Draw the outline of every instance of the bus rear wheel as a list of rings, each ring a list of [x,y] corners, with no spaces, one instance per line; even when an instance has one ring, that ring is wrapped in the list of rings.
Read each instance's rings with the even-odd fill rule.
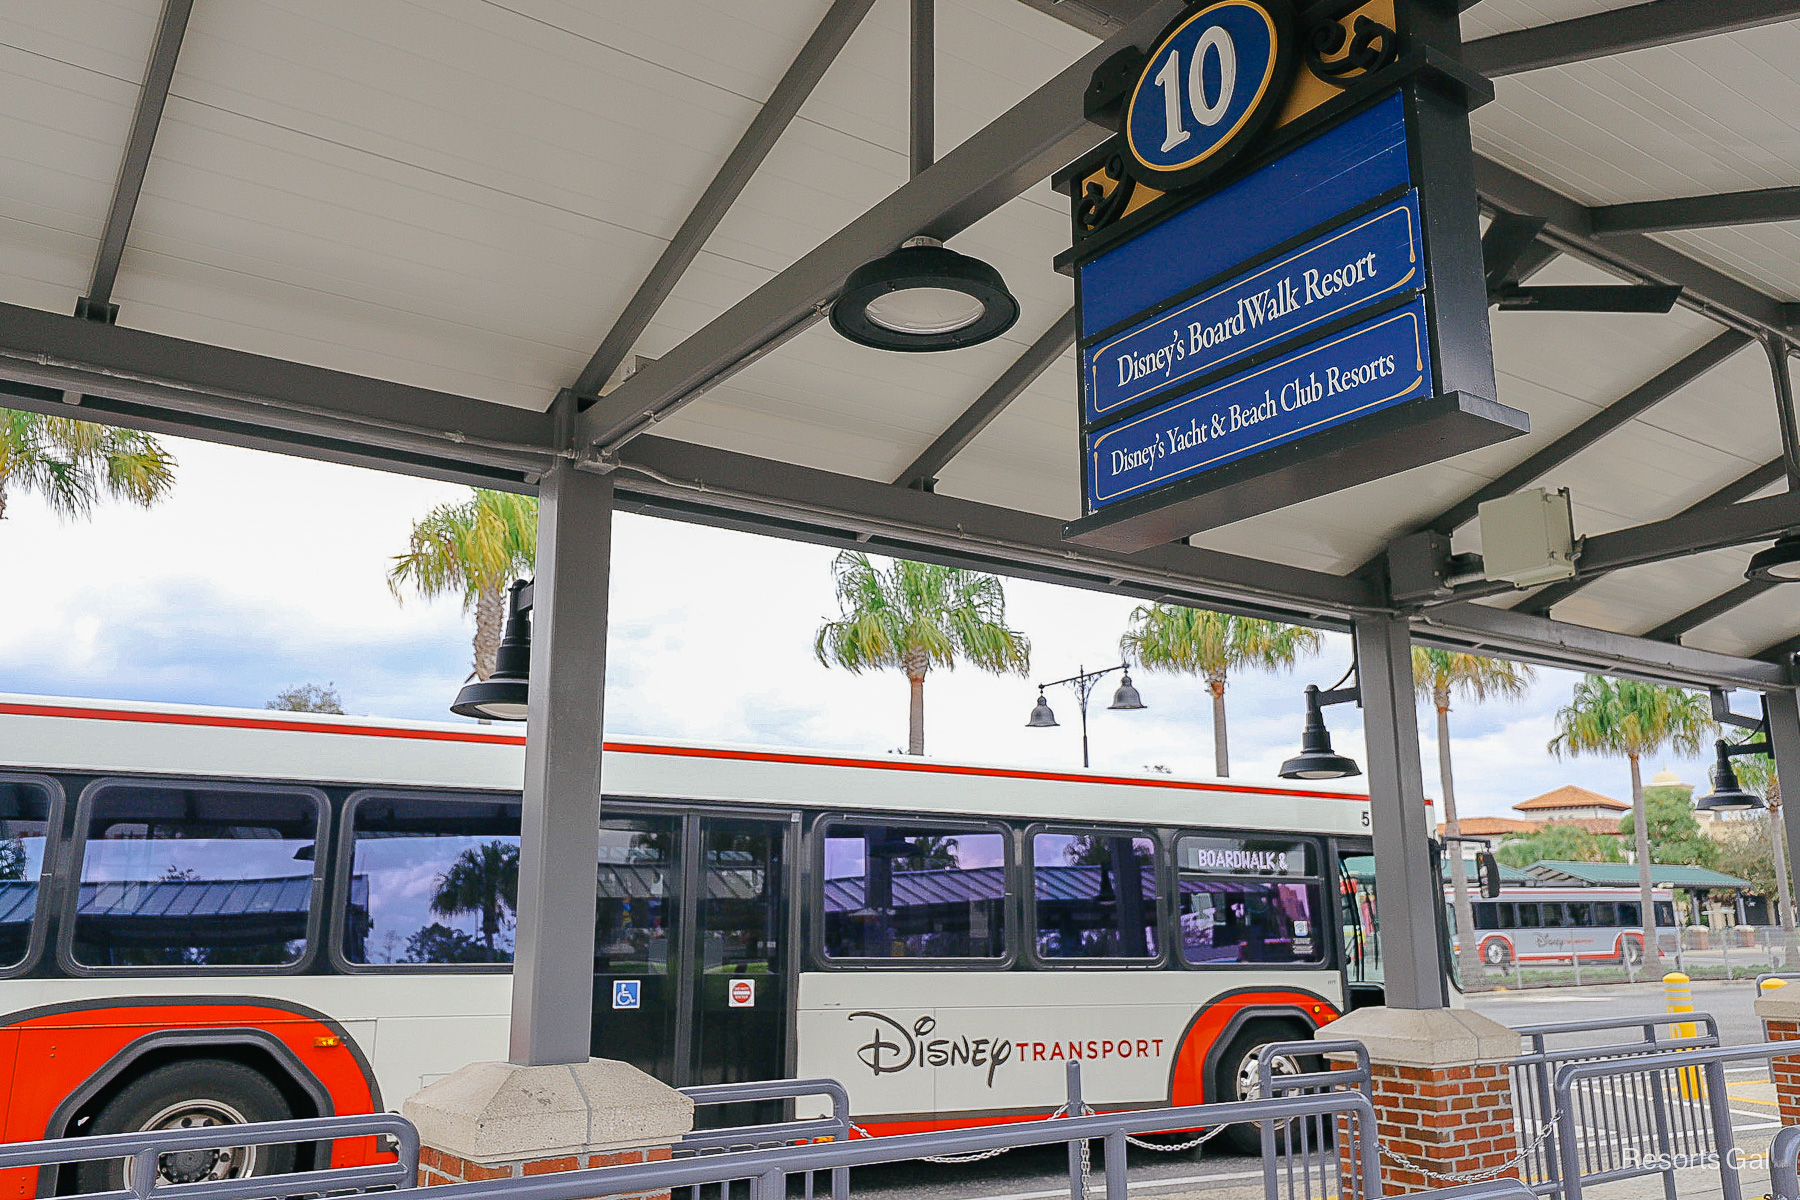
[[[1510,965],[1512,958],[1512,952],[1510,946],[1502,939],[1496,938],[1491,940],[1482,947],[1482,959],[1487,966],[1494,967],[1504,967]]]
[[[152,1070],[123,1088],[96,1115],[87,1133],[94,1135],[221,1126],[290,1119],[294,1114],[279,1090],[262,1074],[237,1062],[215,1059],[197,1059],[170,1063]],[[293,1145],[223,1147],[167,1153],[159,1158],[157,1186],[283,1173],[294,1170],[296,1154]],[[122,1190],[132,1186],[131,1167],[125,1159],[81,1163],[76,1176],[81,1193]]]

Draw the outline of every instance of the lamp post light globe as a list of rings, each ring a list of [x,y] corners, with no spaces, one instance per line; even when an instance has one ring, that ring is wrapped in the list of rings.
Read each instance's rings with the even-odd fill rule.
[[[1060,727],[1049,705],[1041,687],[1036,703],[1031,711],[1027,724],[1027,728],[1043,728]]]

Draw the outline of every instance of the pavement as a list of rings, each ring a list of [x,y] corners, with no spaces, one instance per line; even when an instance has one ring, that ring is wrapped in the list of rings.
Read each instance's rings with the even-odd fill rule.
[[[852,1180],[855,1200],[1058,1200],[1070,1196],[1066,1148],[1056,1146],[1014,1151],[983,1162],[957,1165],[916,1162],[857,1169]],[[1129,1157],[1130,1194],[1150,1200],[1262,1200],[1261,1159],[1230,1153],[1212,1143],[1197,1150],[1169,1154],[1133,1149]],[[1586,987],[1489,992],[1469,997],[1468,1007],[1510,1026],[1659,1013],[1665,1010],[1660,982]],[[1773,1087],[1765,1062],[1728,1067],[1728,1090],[1736,1145],[1748,1158],[1741,1170],[1743,1194],[1752,1198],[1768,1192],[1766,1163],[1760,1159],[1778,1126]],[[1716,1017],[1724,1045],[1741,1045],[1764,1040],[1753,1010],[1751,981],[1693,983],[1695,1008]],[[1662,1200],[1661,1180],[1652,1177],[1584,1189],[1584,1200]],[[1716,1166],[1678,1171],[1678,1193],[1682,1200],[1706,1200],[1721,1193]],[[1098,1197],[1104,1185],[1099,1147],[1094,1148],[1091,1194]],[[828,1195],[821,1178],[817,1195]]]

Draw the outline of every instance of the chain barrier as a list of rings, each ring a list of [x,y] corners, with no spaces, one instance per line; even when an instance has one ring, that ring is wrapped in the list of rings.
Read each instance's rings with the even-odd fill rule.
[[[1543,1146],[1554,1129],[1554,1123],[1545,1123],[1536,1139],[1504,1163],[1496,1167],[1473,1171],[1442,1173],[1397,1153],[1382,1144],[1380,1152],[1391,1164],[1419,1174],[1437,1182],[1453,1185],[1480,1181],[1498,1177],[1500,1173],[1519,1165]]]

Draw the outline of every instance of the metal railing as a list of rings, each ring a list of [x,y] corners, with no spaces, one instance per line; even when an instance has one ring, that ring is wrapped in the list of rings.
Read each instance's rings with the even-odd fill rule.
[[[1374,1111],[1368,1097],[1355,1091],[1273,1099],[1143,1110],[766,1149],[483,1182],[444,1185],[432,1191],[433,1200],[585,1200],[748,1181],[750,1200],[785,1200],[789,1175],[1019,1147],[1101,1141],[1105,1147],[1104,1194],[1107,1200],[1127,1200],[1127,1136],[1267,1121],[1284,1122],[1315,1115],[1343,1118],[1358,1162],[1375,1163]],[[1342,1200],[1381,1200],[1379,1172],[1369,1171],[1355,1181],[1361,1189],[1336,1189]],[[1319,1193],[1283,1191],[1278,1186],[1264,1200],[1308,1200]],[[1084,1180],[1071,1180],[1071,1200],[1086,1200]]]
[[[0,1144],[0,1169],[56,1168],[90,1162],[126,1159],[125,1189],[86,1194],[88,1200],[146,1200],[153,1195],[163,1200],[264,1200],[268,1197],[328,1193],[335,1195],[416,1187],[418,1175],[419,1139],[413,1124],[397,1114],[378,1114],[300,1119],[231,1126],[162,1130]],[[161,1160],[168,1155],[218,1150],[223,1144],[233,1147],[310,1143],[328,1146],[333,1140],[368,1136],[391,1138],[398,1155],[394,1161],[347,1167],[306,1170],[274,1175],[180,1183],[160,1182]]]
[[[1800,981],[1800,973],[1788,972],[1770,971],[1759,974],[1755,977],[1753,988],[1753,994],[1759,998],[1764,994],[1764,985],[1767,980],[1780,980],[1786,984]]]
[[[1800,1056],[1800,1043],[1767,1042],[1743,1046],[1661,1050],[1654,1053],[1564,1065],[1558,1072],[1554,1089],[1555,1135],[1562,1200],[1580,1200],[1584,1187],[1661,1174],[1666,1197],[1676,1197],[1676,1171],[1691,1167],[1718,1166],[1722,1200],[1743,1200],[1725,1069],[1725,1063]],[[1790,1139],[1785,1148],[1791,1160],[1795,1145]]]
[[[1562,1194],[1562,1154],[1556,1118],[1555,1082],[1560,1071],[1571,1064],[1616,1061],[1679,1049],[1706,1049],[1720,1045],[1717,1020],[1707,1012],[1677,1014],[1681,1023],[1698,1025],[1702,1031],[1692,1039],[1673,1035],[1674,1016],[1663,1014],[1537,1024],[1515,1027],[1529,1047],[1510,1065],[1521,1175],[1529,1189],[1540,1196]],[[1635,1039],[1572,1046],[1552,1044],[1553,1040],[1624,1030],[1638,1033]]]
[[[1260,1122],[1265,1197],[1283,1193],[1291,1196],[1322,1197],[1333,1194],[1333,1177],[1337,1196],[1381,1195],[1378,1182],[1371,1193],[1367,1182],[1379,1179],[1379,1161],[1363,1157],[1361,1144],[1347,1145],[1328,1171],[1325,1155],[1337,1136],[1335,1115],[1328,1126],[1326,1113],[1311,1113]],[[1313,1096],[1352,1093],[1372,1101],[1372,1078],[1366,1046],[1353,1040],[1318,1040],[1271,1043],[1258,1049],[1259,1098],[1276,1099],[1291,1095]],[[1278,1063],[1351,1055],[1355,1066],[1289,1074],[1277,1073]]]
[[[835,1079],[819,1078],[800,1080],[775,1080],[679,1088],[699,1106],[790,1100],[823,1096],[831,1102],[831,1116],[795,1119],[757,1125],[693,1130],[672,1150],[675,1158],[807,1144],[826,1139],[848,1142],[852,1134],[847,1090]],[[830,1171],[831,1200],[849,1200],[849,1168],[835,1168]],[[804,1200],[813,1200],[815,1175],[811,1171],[804,1173]],[[694,1186],[689,1200],[700,1200],[699,1185]]]
[[[1773,1138],[1769,1151],[1769,1168],[1772,1200],[1800,1200],[1800,1127],[1784,1126]]]

